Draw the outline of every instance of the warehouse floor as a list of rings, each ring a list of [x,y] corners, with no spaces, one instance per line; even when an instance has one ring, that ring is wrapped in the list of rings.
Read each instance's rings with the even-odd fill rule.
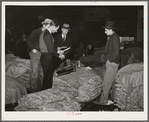
[[[93,101],[99,99],[99,95],[98,97],[91,101],[87,103],[82,103],[81,108],[80,112],[81,111],[120,111],[120,107],[119,109],[118,107],[116,104],[106,105],[97,105],[93,103]],[[8,111],[14,111],[14,108],[19,104],[17,103],[13,104],[9,104],[5,105],[5,110]]]
[[[91,103],[88,103],[82,107],[83,108],[79,111],[120,111],[120,109],[115,105],[96,105],[92,103],[94,102],[89,102]],[[14,108],[19,104],[17,103],[13,104],[15,105],[9,104],[5,105],[5,110],[8,111],[14,111]]]
[[[97,105],[92,102],[95,100],[99,100],[100,99],[100,95],[94,99],[93,100],[88,102],[89,103],[82,103],[81,108],[80,112],[81,111],[120,111],[120,108],[117,107],[116,104],[108,105]],[[19,103],[16,103],[12,104],[6,104],[5,107],[5,111],[16,111],[14,109],[18,104]],[[29,95],[29,93],[31,92],[27,91]],[[109,95],[109,99],[112,99],[110,97]]]
[[[115,105],[96,105],[91,102],[82,107],[83,108],[79,111],[120,111],[120,109]],[[14,111],[14,108],[19,104],[17,103],[13,104],[15,105],[9,104],[5,105],[5,110],[8,111]]]
[[[91,103],[88,103],[84,106],[82,107],[81,111],[120,111],[120,107],[119,109],[116,105],[113,104],[111,105],[96,105],[92,102],[89,102]]]

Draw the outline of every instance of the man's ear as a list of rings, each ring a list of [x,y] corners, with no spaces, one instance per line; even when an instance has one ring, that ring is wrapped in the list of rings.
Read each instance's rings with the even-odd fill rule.
[[[110,29],[110,31],[113,31],[113,29]]]

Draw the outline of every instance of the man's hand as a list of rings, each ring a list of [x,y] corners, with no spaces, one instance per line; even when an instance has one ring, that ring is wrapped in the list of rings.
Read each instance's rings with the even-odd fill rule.
[[[100,57],[100,62],[106,62],[106,57],[103,53]]]
[[[67,46],[63,46],[61,47],[57,47],[57,50],[61,50],[63,48],[67,48]]]
[[[65,52],[61,50],[58,50],[57,53],[59,54],[63,54]]]
[[[62,47],[57,47],[58,52],[61,48]]]
[[[35,53],[38,51],[35,49],[32,50],[34,54]]]
[[[59,58],[62,60],[66,58],[65,57],[63,54],[59,54]]]
[[[67,48],[63,50],[62,49],[61,51],[62,47],[58,47],[57,49],[57,53],[61,54],[65,54],[64,55],[68,53],[68,50],[71,48],[69,47]],[[66,53],[66,51],[67,51],[67,52]]]
[[[57,52],[59,55],[64,53],[65,52],[61,50],[61,47],[58,47],[57,50]]]

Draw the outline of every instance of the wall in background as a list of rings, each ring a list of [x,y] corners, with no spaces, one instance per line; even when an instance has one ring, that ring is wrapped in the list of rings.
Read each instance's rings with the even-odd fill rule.
[[[19,34],[20,30],[26,30],[27,35],[28,33],[29,35],[32,30],[41,26],[41,20],[42,22],[44,18],[56,18],[60,21],[61,25],[65,22],[70,24],[71,28],[70,35],[73,39],[76,46],[82,41],[83,42],[87,45],[96,42],[98,42],[98,46],[104,46],[106,43],[106,36],[104,33],[103,25],[104,27],[106,20],[111,20],[115,21],[118,28],[117,33],[121,36],[135,36],[136,38],[137,30],[137,21],[136,21],[139,15],[138,14],[138,9],[142,9],[143,11],[143,8],[139,6],[132,7],[132,6],[126,7],[128,6],[106,6],[102,7],[98,6],[93,7],[91,6],[43,6],[45,7],[39,6],[38,7],[32,6],[7,6],[6,9],[6,22],[7,27],[11,27],[12,26],[16,29]],[[43,16],[43,18],[39,19],[39,16]]]

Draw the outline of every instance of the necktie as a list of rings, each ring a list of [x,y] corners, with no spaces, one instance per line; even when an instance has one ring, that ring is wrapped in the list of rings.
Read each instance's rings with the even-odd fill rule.
[[[63,41],[65,41],[66,37],[66,35],[63,36]]]
[[[54,38],[52,36],[52,40],[54,46]]]

